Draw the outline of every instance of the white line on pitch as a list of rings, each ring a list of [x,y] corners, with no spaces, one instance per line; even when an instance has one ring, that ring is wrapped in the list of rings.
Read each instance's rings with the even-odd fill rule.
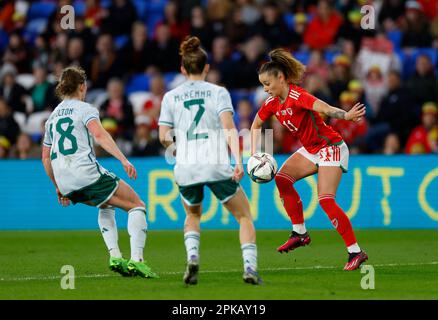
[[[290,267],[268,268],[259,268],[259,271],[263,272],[268,271],[278,271],[301,270],[307,270],[330,269],[337,269],[342,270],[342,266],[313,266],[309,267]],[[58,275],[56,276],[34,277],[0,278],[0,281],[12,281],[27,281],[50,280],[60,280],[63,275]],[[414,263],[401,263],[379,264],[370,264],[374,267],[398,267],[413,266],[434,265],[438,265],[438,261],[432,261],[434,262]],[[87,275],[78,275],[74,278],[101,278],[116,277],[120,277],[120,275],[110,274],[91,274]],[[225,273],[240,272],[243,271],[239,269],[219,270],[203,270],[201,269],[200,273]],[[159,275],[176,275],[183,274],[183,271],[175,272],[160,272]]]

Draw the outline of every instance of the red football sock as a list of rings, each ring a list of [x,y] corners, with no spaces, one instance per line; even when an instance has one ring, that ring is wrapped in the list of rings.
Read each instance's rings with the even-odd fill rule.
[[[280,198],[282,199],[283,205],[287,213],[291,220],[292,224],[304,224],[303,207],[302,202],[298,194],[293,186],[295,179],[284,173],[280,172],[275,176],[275,181],[280,194]]]
[[[330,194],[319,195],[319,202],[323,210],[325,211],[333,225],[342,237],[347,247],[356,243],[357,242],[355,236],[351,223],[349,219],[341,208],[337,204],[335,201],[335,196]]]

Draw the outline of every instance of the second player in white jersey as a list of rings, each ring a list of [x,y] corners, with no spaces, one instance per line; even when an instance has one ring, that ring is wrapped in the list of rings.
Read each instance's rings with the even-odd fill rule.
[[[233,170],[230,164],[226,135],[222,129],[220,115],[224,112],[234,113],[230,95],[225,88],[200,80],[189,80],[176,88],[166,93],[162,102],[159,124],[173,127],[176,139],[176,164],[174,170],[176,183],[181,186],[185,186],[198,183],[219,181],[229,179],[233,176]]]

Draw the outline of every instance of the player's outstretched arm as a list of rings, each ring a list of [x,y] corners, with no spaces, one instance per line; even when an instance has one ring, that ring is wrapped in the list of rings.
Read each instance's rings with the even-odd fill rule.
[[[238,181],[242,179],[244,173],[240,151],[239,140],[239,136],[233,120],[232,113],[228,111],[220,113],[220,119],[222,127],[225,131],[225,135],[227,140],[227,143],[235,160],[236,164],[235,166],[233,180]]]
[[[107,131],[103,128],[99,119],[95,119],[88,122],[87,127],[93,136],[97,143],[99,143],[102,147],[105,150],[121,162],[126,172],[130,178],[136,179],[137,173],[135,167],[131,164],[120,150],[111,136]]]
[[[257,145],[258,147],[261,140],[261,129],[264,122],[264,121],[260,119],[259,115],[257,114],[252,124],[251,129],[251,155],[252,155],[257,152]]]
[[[338,108],[329,105],[322,100],[316,99],[313,105],[313,110],[317,112],[323,113],[328,116],[334,118],[347,120],[352,121],[360,121],[361,117],[365,115],[366,109],[364,105],[360,103],[356,103],[348,112]]]

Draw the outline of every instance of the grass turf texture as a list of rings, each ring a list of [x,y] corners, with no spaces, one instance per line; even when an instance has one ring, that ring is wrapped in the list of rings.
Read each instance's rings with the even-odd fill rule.
[[[285,254],[278,254],[275,248],[287,239],[288,231],[257,231],[259,270],[264,282],[262,286],[249,285],[242,282],[242,260],[237,231],[217,231],[205,230],[201,236],[201,266],[198,286],[184,287],[182,280],[186,257],[182,231],[149,231],[145,257],[152,269],[160,275],[160,279],[124,278],[108,270],[108,257],[104,243],[98,231],[53,231],[21,232],[7,231],[0,232],[0,299],[228,299],[426,299],[438,299],[438,231],[430,230],[391,231],[375,230],[357,230],[358,239],[371,258],[365,264],[374,266],[375,272],[375,290],[363,290],[360,285],[363,274],[358,270],[350,272],[342,271],[347,256],[342,240],[334,230],[311,230],[312,244]],[[73,265],[76,277],[74,290],[62,290],[60,285],[62,276],[60,272],[62,265]],[[129,258],[129,240],[127,231],[119,231],[119,241],[123,254]]]

